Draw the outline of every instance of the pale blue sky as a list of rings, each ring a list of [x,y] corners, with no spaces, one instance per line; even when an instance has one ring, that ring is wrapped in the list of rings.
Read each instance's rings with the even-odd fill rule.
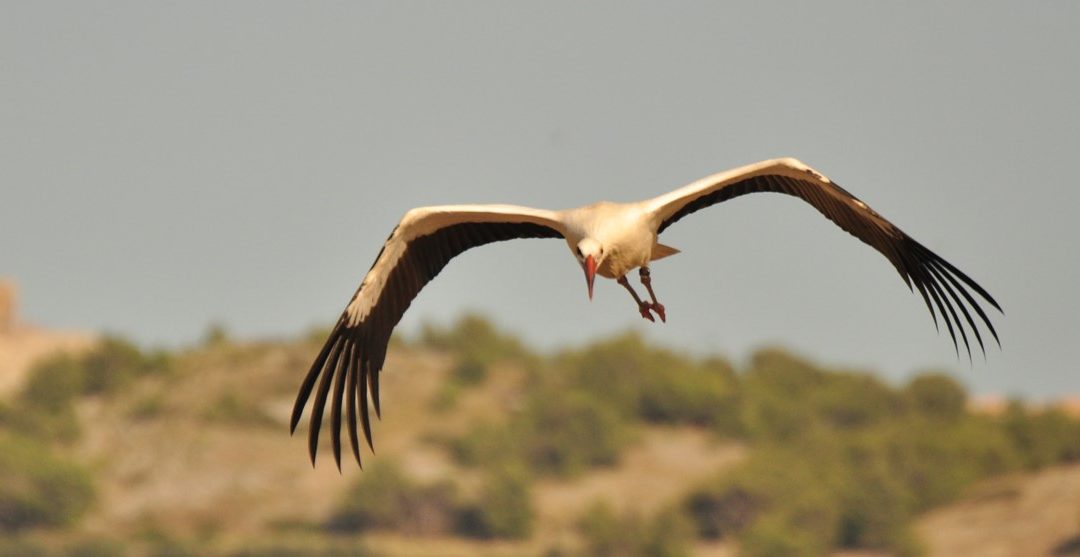
[[[772,195],[743,198],[703,211],[671,228],[663,239],[684,253],[653,266],[654,283],[670,317],[665,326],[643,322],[625,292],[612,282],[598,283],[596,301],[588,304],[580,269],[561,242],[536,240],[502,244],[466,253],[420,294],[402,325],[413,331],[423,319],[448,320],[468,308],[479,309],[543,348],[578,342],[632,327],[667,345],[743,358],[759,345],[779,343],[826,363],[879,371],[896,381],[924,367],[944,367],[974,390],[1048,397],[1080,392],[1076,345],[1080,340],[1080,262],[1073,216],[1080,205],[1073,165],[1080,152],[1080,4],[1073,2],[962,2],[916,5],[854,2],[783,4],[673,3],[292,3],[2,2],[0,21],[0,273],[21,282],[23,314],[45,326],[118,331],[148,343],[191,343],[215,320],[246,337],[291,335],[336,318],[402,212],[416,205],[493,201],[562,209],[594,201],[647,198],[710,173],[775,156],[795,156],[818,168],[989,289],[1008,313],[997,319],[1004,347],[971,364],[956,358],[946,333],[937,334],[919,296],[911,294],[886,260],[795,199]]]

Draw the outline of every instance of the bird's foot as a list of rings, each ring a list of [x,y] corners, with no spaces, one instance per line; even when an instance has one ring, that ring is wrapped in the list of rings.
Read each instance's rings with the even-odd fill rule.
[[[650,304],[652,310],[655,311],[660,318],[662,322],[666,323],[666,313],[665,308],[661,303],[657,303]]]
[[[639,307],[639,311],[642,317],[654,323],[655,319],[651,312],[655,312],[662,322],[666,323],[666,312],[664,306],[658,303],[640,302]]]

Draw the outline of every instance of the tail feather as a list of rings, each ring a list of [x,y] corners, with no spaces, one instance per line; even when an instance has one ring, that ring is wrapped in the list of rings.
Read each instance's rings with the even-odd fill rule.
[[[654,245],[650,258],[651,261],[655,261],[681,252],[678,249],[658,243]]]

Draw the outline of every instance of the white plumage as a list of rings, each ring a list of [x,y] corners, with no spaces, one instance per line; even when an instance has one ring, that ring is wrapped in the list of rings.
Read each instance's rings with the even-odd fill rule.
[[[998,303],[972,279],[910,237],[851,194],[797,159],[786,158],[765,161],[715,174],[655,198],[635,203],[601,202],[578,208],[555,211],[508,205],[456,205],[418,208],[408,211],[397,225],[332,331],[301,386],[292,412],[291,429],[295,431],[311,393],[315,393],[310,420],[309,451],[314,464],[326,401],[331,400],[331,438],[336,464],[341,464],[341,426],[344,418],[355,458],[360,463],[358,422],[371,446],[369,400],[379,415],[378,379],[392,331],[418,292],[455,256],[468,249],[497,241],[526,238],[563,238],[585,272],[590,299],[595,275],[614,279],[630,292],[642,317],[654,321],[653,313],[666,321],[666,310],[652,290],[649,262],[677,253],[677,249],[658,243],[658,236],[668,227],[691,213],[734,197],[757,192],[777,192],[801,198],[846,231],[883,254],[898,271],[907,285],[919,292],[936,323],[939,313],[958,351],[958,332],[970,358],[969,329],[982,349],[983,340],[969,307],[997,341],[997,332],[969,288],[1000,311]],[[643,301],[629,284],[627,274],[636,268],[651,301]]]

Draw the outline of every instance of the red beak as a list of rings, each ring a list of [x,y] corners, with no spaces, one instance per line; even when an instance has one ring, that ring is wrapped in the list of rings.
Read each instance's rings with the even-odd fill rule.
[[[594,280],[597,268],[595,258],[590,254],[585,260],[583,267],[584,267],[588,290],[588,295],[591,302],[593,295],[593,290]]]

